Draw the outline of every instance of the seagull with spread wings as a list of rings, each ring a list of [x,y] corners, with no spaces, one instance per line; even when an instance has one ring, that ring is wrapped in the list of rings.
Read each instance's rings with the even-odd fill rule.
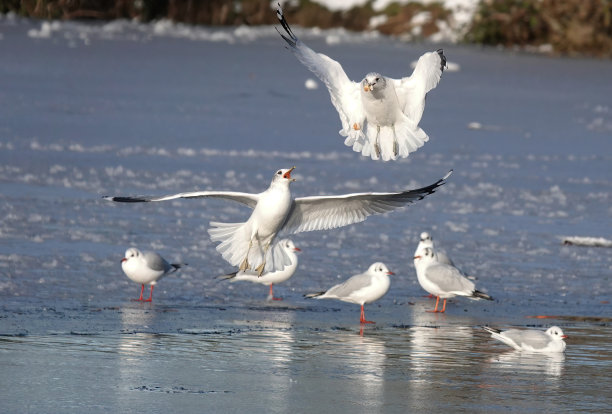
[[[277,16],[285,32],[280,34],[298,60],[317,76],[327,87],[331,96],[332,103],[338,112],[342,123],[341,135],[346,137],[344,144],[365,156],[369,156],[374,160],[382,159],[383,161],[394,160],[400,157],[404,158],[422,146],[429,140],[428,135],[418,126],[424,110],[426,94],[438,85],[443,71],[446,66],[446,58],[441,49],[423,54],[419,59],[411,76],[398,79],[393,79],[374,72],[368,73],[361,82],[350,81],[340,63],[321,53],[315,52],[296,37],[284,17],[280,5],[277,9]]]
[[[251,208],[253,212],[246,222],[236,223],[211,222],[209,232],[212,241],[221,242],[216,248],[231,265],[238,266],[241,272],[253,268],[260,276],[264,271],[271,272],[281,270],[290,264],[290,260],[282,249],[269,249],[278,233],[289,234],[318,230],[326,230],[364,221],[368,216],[392,211],[400,207],[417,201],[434,192],[437,188],[445,183],[452,170],[439,180],[428,186],[413,190],[398,192],[376,193],[360,193],[326,196],[316,196],[293,198],[289,186],[295,179],[291,177],[292,169],[280,169],[274,174],[269,188],[258,194],[223,191],[201,191],[181,193],[159,197],[118,197],[106,196],[105,199],[117,202],[154,202],[185,198],[211,197],[235,201]]]

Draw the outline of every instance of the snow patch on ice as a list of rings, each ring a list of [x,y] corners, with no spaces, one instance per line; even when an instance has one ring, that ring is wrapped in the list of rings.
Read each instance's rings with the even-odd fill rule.
[[[595,237],[573,236],[569,236],[562,239],[562,243],[565,245],[590,246],[591,247],[612,247],[612,240],[606,239],[602,237]]]

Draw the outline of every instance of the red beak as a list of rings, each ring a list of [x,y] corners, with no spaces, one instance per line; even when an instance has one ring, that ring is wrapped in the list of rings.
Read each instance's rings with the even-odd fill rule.
[[[562,334],[561,338],[565,339],[570,337],[567,335],[563,335]]]
[[[395,273],[391,271],[389,271],[388,270],[387,275],[395,275]]]
[[[287,179],[291,179],[291,172],[296,168],[295,166],[293,167],[283,175],[283,178]]]
[[[301,249],[297,247],[294,247],[294,251],[301,251]]]
[[[128,260],[127,258],[123,258],[121,261],[121,263],[122,263]]]
[[[419,259],[422,257],[419,255],[416,256],[415,255],[413,259]]]

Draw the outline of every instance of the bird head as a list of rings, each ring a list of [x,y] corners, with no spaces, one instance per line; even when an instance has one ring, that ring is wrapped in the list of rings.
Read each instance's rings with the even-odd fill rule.
[[[140,251],[136,248],[132,247],[126,250],[124,258],[121,261],[121,263],[123,263],[129,260],[130,258],[137,257],[140,255]]]
[[[284,248],[288,251],[301,251],[301,249],[295,246],[291,239],[284,239],[280,241],[281,246]]]
[[[420,241],[423,242],[427,242],[427,241],[431,242],[432,240],[432,239],[431,235],[427,232],[422,232],[420,236]]]
[[[393,275],[396,273],[391,272],[386,266],[383,262],[378,262],[371,265],[368,270],[371,273],[376,274]]]
[[[436,260],[436,255],[434,251],[431,247],[425,247],[420,254],[416,254],[413,259],[414,259],[415,263],[420,262],[424,263],[428,263]]]
[[[291,177],[291,172],[296,168],[295,166],[289,169],[281,169],[276,172],[273,179],[273,182],[285,181],[286,179],[288,182],[292,182],[296,181],[295,179]]]
[[[546,331],[546,333],[555,339],[563,339],[568,338],[568,336],[564,334],[560,327],[556,327],[558,326],[553,326]]]
[[[362,81],[362,87],[365,92],[372,92],[376,89],[383,89],[386,85],[386,81],[384,77],[378,73],[373,72],[366,75],[366,76]]]

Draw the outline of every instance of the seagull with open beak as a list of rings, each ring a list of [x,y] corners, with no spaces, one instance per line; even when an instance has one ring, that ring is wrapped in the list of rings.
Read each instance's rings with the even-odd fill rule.
[[[278,233],[291,234],[308,231],[332,229],[363,221],[370,215],[388,212],[419,200],[432,193],[446,182],[452,171],[433,184],[418,189],[395,192],[379,192],[293,198],[289,186],[295,180],[291,175],[295,167],[288,169],[280,169],[275,172],[269,187],[264,191],[258,194],[224,191],[201,191],[181,193],[159,197],[103,197],[108,200],[125,203],[166,201],[181,198],[198,198],[205,197],[220,198],[237,202],[254,209],[246,222],[238,223],[211,222],[209,232],[212,241],[221,243],[216,247],[225,260],[242,271],[253,269],[259,274],[281,270],[292,262],[286,254],[275,254],[283,249],[270,249]]]

